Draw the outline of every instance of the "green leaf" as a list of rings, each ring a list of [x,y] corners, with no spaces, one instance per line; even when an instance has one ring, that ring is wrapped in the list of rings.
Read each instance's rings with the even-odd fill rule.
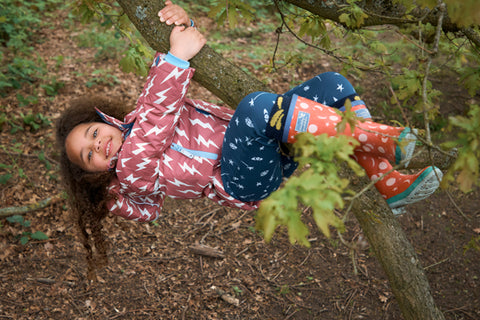
[[[12,215],[14,216],[7,217],[6,220],[11,223],[14,223],[23,224],[24,220],[23,216],[19,215]]]
[[[27,244],[29,241],[29,237],[25,235],[20,238],[20,243],[23,245]]]
[[[8,173],[6,174],[4,174],[0,175],[0,184],[6,185],[5,184],[12,178],[12,174]]]
[[[23,227],[26,227],[27,228],[31,226],[31,221],[29,220],[24,220],[23,223],[21,223]]]
[[[354,161],[350,157],[356,144],[350,136],[340,135],[332,138],[325,134],[314,136],[307,133],[296,135],[297,141],[294,146],[296,157],[300,167],[309,166],[298,176],[290,177],[284,187],[271,194],[266,200],[262,201],[256,217],[256,225],[258,229],[263,231],[266,241],[270,241],[276,228],[280,226],[287,226],[290,243],[298,243],[305,246],[311,245],[307,238],[309,230],[303,222],[301,216],[303,211],[299,209],[305,206],[310,206],[313,211],[313,216],[317,226],[326,236],[330,237],[330,227],[337,228],[341,233],[344,229],[343,220],[336,216],[334,209],[343,209],[344,203],[342,195],[346,193],[349,181],[338,176],[337,159],[343,162],[348,159],[347,163],[352,165],[356,169],[361,170],[358,164],[353,165]]]
[[[477,129],[480,127],[480,107],[477,105],[471,105],[467,117],[459,116],[449,118],[450,126],[462,129],[458,134],[457,139],[444,144],[446,148],[458,147],[458,157],[445,176],[442,182],[444,188],[448,182],[455,181],[459,184],[460,191],[467,192],[471,191],[473,185],[480,185],[480,163],[478,159],[480,158],[480,151],[478,147],[480,144],[480,130]]]
[[[47,240],[48,238],[48,236],[44,233],[40,231],[37,231],[31,234],[31,238],[37,240]]]

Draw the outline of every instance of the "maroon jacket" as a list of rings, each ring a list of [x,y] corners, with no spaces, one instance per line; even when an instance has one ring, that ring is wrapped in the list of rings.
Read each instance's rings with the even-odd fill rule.
[[[165,197],[188,199],[206,197],[222,205],[250,210],[257,208],[258,202],[245,203],[235,199],[225,192],[220,175],[220,162],[223,139],[227,125],[233,114],[233,110],[209,103],[185,98],[190,81],[194,73],[194,68],[181,69],[163,60],[164,55],[157,52],[142,93],[138,99],[136,109],[126,116],[123,123],[106,115],[107,121],[115,125],[121,125],[124,132],[125,140],[118,154],[116,176],[110,184],[109,191],[114,198],[108,202],[108,208],[115,214],[129,219],[141,221],[151,221],[159,217]]]

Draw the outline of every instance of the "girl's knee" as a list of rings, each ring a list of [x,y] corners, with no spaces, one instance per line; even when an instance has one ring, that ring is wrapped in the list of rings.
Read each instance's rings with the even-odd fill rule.
[[[352,86],[350,82],[346,77],[341,74],[337,72],[328,71],[328,72],[321,73],[319,76],[320,77],[323,79],[330,81],[341,82],[339,83],[347,84],[350,86]]]
[[[248,108],[251,112],[252,107],[261,107],[269,109],[274,103],[278,95],[273,93],[260,91],[258,91],[249,94],[242,99],[238,105],[236,110]]]

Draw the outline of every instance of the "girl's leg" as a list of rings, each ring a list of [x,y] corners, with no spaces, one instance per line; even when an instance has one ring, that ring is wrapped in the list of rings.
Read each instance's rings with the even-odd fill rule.
[[[364,167],[368,175],[373,179],[377,178],[390,171],[392,167],[388,160],[397,162],[409,159],[413,152],[416,137],[411,132],[409,128],[393,127],[368,121],[357,124],[353,132],[347,124],[344,134],[353,136],[361,145],[355,149],[356,154],[362,154],[362,157],[357,157],[357,161]],[[301,132],[309,132],[315,135],[326,134],[333,136],[339,135],[335,126],[341,121],[341,115],[333,109],[302,97],[294,95],[290,101],[288,97],[280,96],[276,101],[270,117],[266,132],[267,136],[291,143],[295,142],[295,135]],[[442,173],[438,168],[429,167],[414,175],[404,175],[396,171],[392,171],[376,184],[377,188],[384,197],[391,208],[395,209],[424,199],[429,196],[438,188]],[[395,141],[406,140],[412,140],[402,148]]]
[[[272,110],[268,124],[266,134],[269,137],[275,138],[283,142],[293,143],[297,134],[301,132],[308,132],[315,135],[326,134],[330,136],[335,136],[341,134],[349,135],[355,138],[360,144],[356,151],[371,153],[379,157],[384,157],[397,164],[412,157],[415,144],[416,137],[409,128],[393,127],[368,121],[364,122],[358,122],[352,131],[348,123],[344,132],[337,132],[337,125],[342,119],[342,115],[338,113],[335,109],[305,98],[295,95],[291,98],[279,95]],[[397,141],[403,142],[400,145]]]
[[[264,199],[279,187],[284,177],[291,176],[298,164],[291,158],[281,154],[278,140],[266,137],[265,132],[271,109],[278,95],[264,92],[250,94],[244,98],[238,106],[232,119],[227,128],[222,148],[221,173],[224,189],[235,198],[246,202]]]
[[[284,94],[283,96],[290,97],[297,95],[343,111],[345,110],[345,102],[347,99],[351,101],[352,110],[356,112],[357,116],[363,118],[371,118],[370,114],[364,103],[360,98],[351,84],[343,75],[335,72],[325,72],[293,88]]]

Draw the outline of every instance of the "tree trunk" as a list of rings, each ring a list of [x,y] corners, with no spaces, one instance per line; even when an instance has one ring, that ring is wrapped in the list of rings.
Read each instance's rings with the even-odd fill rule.
[[[396,300],[405,319],[410,320],[438,320],[445,318],[436,306],[430,291],[430,287],[422,266],[412,246],[401,227],[384,200],[379,197],[376,191],[373,187],[355,203],[352,209],[376,257],[380,263],[388,279]],[[370,182],[365,177],[359,185],[363,187]]]
[[[355,214],[360,224],[388,278],[397,301],[406,320],[431,319],[445,319],[436,306],[430,292],[430,288],[423,269],[413,248],[403,231],[384,201],[376,191],[369,191],[360,198],[356,205]],[[270,91],[265,85],[256,79],[251,77],[216,53],[207,46],[190,62],[196,70],[194,79],[233,108],[247,94],[254,91]],[[156,50],[166,52],[169,47],[169,36],[171,28],[159,22],[157,13],[162,6],[158,0],[118,0],[118,2],[145,39]],[[368,182],[364,178],[363,185]]]

